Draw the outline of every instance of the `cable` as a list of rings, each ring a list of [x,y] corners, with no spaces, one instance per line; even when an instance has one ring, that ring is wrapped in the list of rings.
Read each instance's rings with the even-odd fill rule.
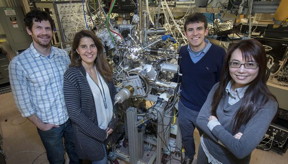
[[[86,0],[82,0],[82,7],[84,18],[85,23],[87,31],[89,29],[86,18],[86,14],[84,5],[85,1]]]
[[[109,30],[117,35],[122,39],[123,39],[123,36],[120,34],[116,32],[111,29],[109,29]]]
[[[173,22],[176,28],[183,38],[185,38],[185,36],[182,32],[182,31],[179,27],[179,26],[176,22],[172,13],[168,5],[166,0],[164,0],[165,5],[169,15]]]
[[[151,22],[154,27],[154,22],[151,16],[149,6],[149,1],[148,0],[144,1],[146,2],[146,11]]]
[[[43,155],[47,153],[45,152],[44,152],[40,154],[32,161],[32,164],[37,164],[35,162]]]
[[[92,18],[92,14],[90,10],[89,3],[90,5],[90,1],[87,1],[86,6],[88,14],[89,12],[90,17],[89,17],[93,25],[94,28],[95,26],[95,24],[93,19]]]
[[[112,0],[110,4],[108,15],[107,15],[105,23],[106,25],[106,27],[111,38],[113,42],[114,44],[115,42],[114,38],[110,30],[109,23],[110,25],[110,16],[114,7],[116,0]]]
[[[270,149],[272,148],[276,133],[274,131],[272,135],[274,136],[268,137],[264,136],[266,137],[262,140],[262,144],[260,144],[256,147],[258,148],[266,151],[272,150]],[[266,139],[269,138],[269,140],[265,142],[264,140]],[[267,144],[269,144],[268,148],[267,145]]]

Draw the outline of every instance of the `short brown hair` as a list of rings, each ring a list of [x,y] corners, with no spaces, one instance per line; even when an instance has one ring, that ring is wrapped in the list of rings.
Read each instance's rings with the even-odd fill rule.
[[[187,29],[187,25],[193,23],[203,22],[204,24],[205,29],[207,29],[208,25],[207,20],[205,15],[201,13],[194,13],[192,14],[187,16],[185,20],[184,27],[185,32]]]

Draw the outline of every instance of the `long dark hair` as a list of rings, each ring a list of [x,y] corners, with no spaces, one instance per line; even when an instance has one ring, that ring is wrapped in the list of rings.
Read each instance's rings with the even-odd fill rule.
[[[111,82],[112,80],[112,69],[108,63],[106,56],[104,52],[104,48],[102,43],[98,37],[91,31],[87,30],[83,30],[81,31],[76,33],[72,44],[71,57],[71,62],[70,66],[82,66],[81,59],[80,55],[76,52],[76,50],[78,47],[80,43],[80,41],[83,37],[87,37],[91,38],[94,42],[97,48],[97,57],[94,62],[97,70],[103,77],[107,82]]]
[[[242,53],[242,57],[247,61],[254,59],[258,63],[259,67],[259,71],[257,76],[249,85],[246,91],[241,105],[235,116],[234,115],[233,133],[237,133],[241,126],[241,125],[245,125],[261,108],[261,106],[265,104],[269,99],[273,99],[277,101],[275,97],[268,89],[266,84],[269,74],[267,70],[267,60],[264,48],[261,43],[254,39],[247,40],[243,40],[231,46],[228,50],[224,65],[222,72],[222,76],[218,88],[217,88],[213,97],[211,114],[217,116],[216,111],[219,104],[225,93],[225,88],[230,80],[233,84],[233,80],[230,75],[229,70],[229,63],[232,53],[238,48]]]

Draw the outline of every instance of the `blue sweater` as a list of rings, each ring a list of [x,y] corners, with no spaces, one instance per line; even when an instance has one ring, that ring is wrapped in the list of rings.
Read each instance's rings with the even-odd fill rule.
[[[181,47],[179,54],[180,54],[179,62],[180,68],[180,73],[182,73],[182,77],[179,79],[181,83],[180,101],[188,108],[192,110],[199,111],[204,103],[210,90],[215,83],[219,81],[222,68],[224,59],[226,53],[224,49],[216,45],[212,44],[211,48],[210,48],[202,59],[195,64],[191,59],[187,47],[188,45]]]

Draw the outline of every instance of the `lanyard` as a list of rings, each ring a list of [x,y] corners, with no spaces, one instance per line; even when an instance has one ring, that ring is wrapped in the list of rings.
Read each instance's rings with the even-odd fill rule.
[[[99,82],[100,80],[101,88],[99,86],[95,81],[95,83],[99,90],[102,98],[103,100],[104,106],[106,110],[108,107],[106,99],[106,97],[104,89],[101,78],[102,78],[98,72],[99,71],[96,71],[98,76]],[[101,89],[102,87],[102,91]]]

